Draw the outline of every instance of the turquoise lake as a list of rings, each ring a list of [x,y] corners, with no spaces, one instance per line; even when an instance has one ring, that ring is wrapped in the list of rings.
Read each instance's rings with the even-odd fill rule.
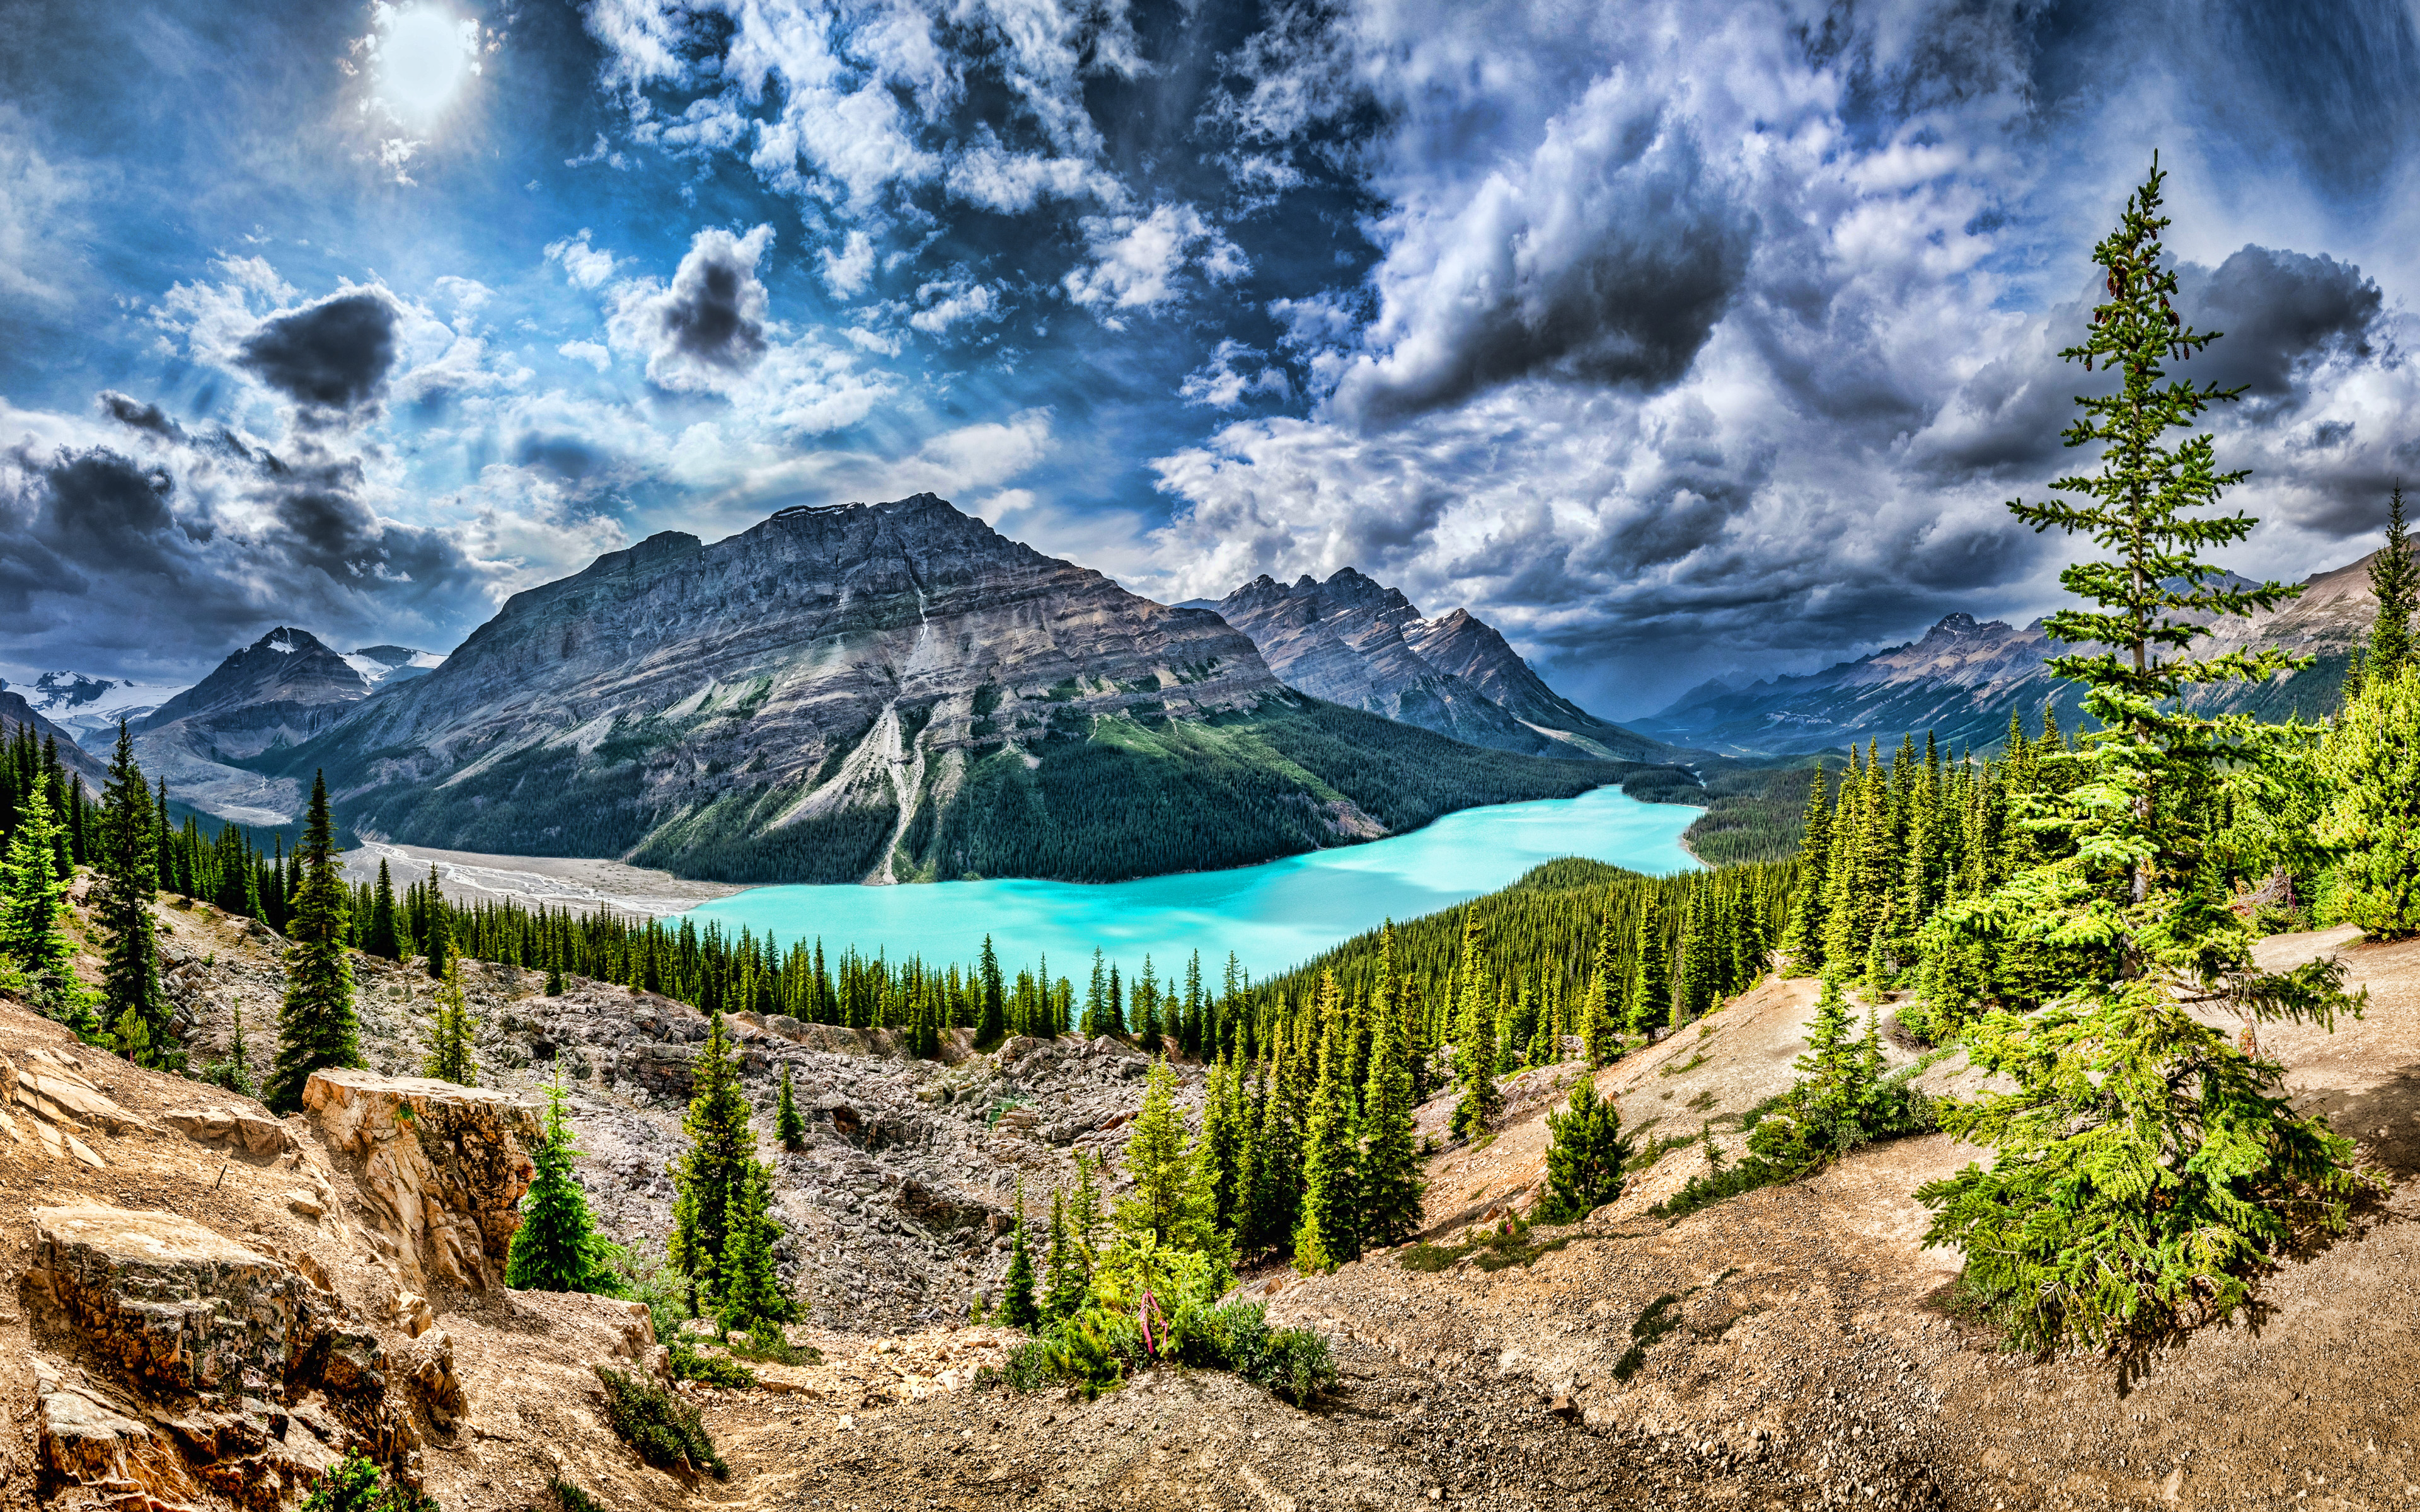
[[[987,932],[1010,977],[1047,953],[1052,975],[1081,980],[1096,947],[1131,978],[1149,955],[1158,977],[1179,974],[1189,952],[1202,951],[1205,980],[1216,982],[1231,949],[1256,979],[1282,971],[1384,921],[1416,918],[1504,887],[1542,861],[1576,855],[1656,875],[1698,869],[1679,839],[1701,809],[1642,803],[1609,786],[1574,798],[1497,806],[1451,813],[1413,833],[1249,867],[1099,885],[1011,879],[903,886],[774,886],[755,888],[702,905],[686,916],[736,933],[741,925],[783,942],[821,937],[829,957],[849,943],[862,952],[948,963],[974,961]]]

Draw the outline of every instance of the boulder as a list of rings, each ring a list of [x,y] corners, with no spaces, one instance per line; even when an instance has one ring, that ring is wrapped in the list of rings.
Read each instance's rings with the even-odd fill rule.
[[[146,1389],[222,1400],[283,1393],[288,1374],[313,1341],[322,1303],[301,1273],[175,1213],[95,1205],[33,1209],[37,1244],[27,1278],[57,1305],[95,1351]]]
[[[406,1282],[424,1292],[434,1282],[474,1290],[501,1284],[511,1238],[520,1220],[517,1206],[535,1172],[526,1151],[540,1134],[535,1107],[511,1093],[418,1078],[391,1078],[362,1071],[330,1070],[314,1072],[305,1088],[303,1104],[334,1151],[359,1165],[358,1183],[377,1226],[392,1242]]]

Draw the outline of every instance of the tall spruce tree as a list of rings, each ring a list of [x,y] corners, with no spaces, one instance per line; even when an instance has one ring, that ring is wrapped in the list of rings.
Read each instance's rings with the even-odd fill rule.
[[[388,862],[381,856],[363,947],[364,953],[388,961],[400,960],[401,948],[396,927],[396,902]]]
[[[790,1065],[785,1060],[782,1067],[776,1112],[776,1137],[783,1148],[795,1151],[802,1148],[805,1132],[805,1123],[795,1101]]]
[[[1041,1320],[1034,1296],[1035,1274],[1030,1252],[1020,1175],[1016,1183],[1013,1214],[1011,1258],[1002,1281],[1002,1299],[994,1318],[1001,1326],[1030,1330]]]
[[[727,1213],[728,1238],[717,1270],[721,1294],[716,1311],[717,1325],[726,1332],[740,1332],[762,1337],[769,1329],[797,1316],[797,1306],[781,1284],[774,1251],[782,1231],[771,1209],[771,1175],[765,1164],[751,1157],[743,1162]]]
[[[673,1165],[675,1191],[673,1231],[668,1245],[668,1263],[687,1280],[691,1317],[721,1306],[735,1209],[744,1204],[755,1149],[749,1106],[740,1085],[740,1071],[723,1015],[718,1008],[707,1013],[707,1037],[691,1062],[692,1096],[682,1125],[690,1146]]]
[[[1926,1242],[1962,1248],[1964,1289],[2025,1347],[2096,1347],[2131,1358],[2188,1328],[2230,1318],[2249,1301],[2255,1278],[2293,1242],[2341,1228],[2369,1186],[2349,1167],[2351,1143],[2285,1102],[2279,1071],[2202,1019],[2212,1011],[2331,1026],[2338,1012],[2359,1011],[2333,958],[2270,974],[2253,963],[2250,928],[2230,910],[2206,849],[2208,808],[2224,775],[2274,763],[2278,742],[2247,716],[2204,717],[2187,705],[2188,691],[2228,682],[2262,682],[2297,663],[2277,649],[2193,658],[2185,653],[2211,618],[2275,608],[2298,591],[2273,582],[2239,589],[2199,554],[2247,536],[2252,517],[2201,514],[2244,474],[2219,471],[2208,433],[2167,445],[2167,434],[2241,392],[2169,379],[2166,368],[2214,339],[2187,327],[2171,306],[2178,281],[2162,245],[2158,162],[2095,253],[2108,294],[2069,358],[2118,375],[2113,392],[2084,399],[2066,443],[2101,448],[2097,472],[2058,479],[2053,501],[2009,505],[2023,523],[2088,536],[2112,555],[2069,565],[2061,582],[2093,607],[2055,612],[2046,629],[2073,650],[2049,659],[2051,672],[2086,687],[2085,708],[2102,727],[2040,758],[2063,775],[2049,818],[2030,822],[2059,841],[2056,856],[2026,867],[1987,898],[1943,909],[1933,933],[2091,945],[2055,957],[2062,973],[2039,1014],[1992,1013],[1967,1032],[1972,1063],[2014,1084],[1947,1110],[1948,1131],[1996,1149],[1994,1162],[1920,1189],[1935,1218]]]
[[[1398,994],[1385,993],[1374,1026],[1361,1125],[1362,1145],[1359,1160],[1359,1228],[1363,1247],[1384,1247],[1403,1242],[1421,1227],[1423,1189],[1415,1120],[1416,1103],[1405,1026]]]
[[[1049,1247],[1044,1272],[1044,1295],[1039,1306],[1044,1316],[1056,1322],[1072,1317],[1085,1306],[1090,1298],[1090,1277],[1069,1228],[1064,1189],[1053,1188]]]
[[[1358,1176],[1349,1076],[1349,1048],[1341,992],[1331,971],[1325,974],[1313,1011],[1321,1034],[1317,1077],[1312,1093],[1305,1134],[1302,1214],[1294,1241],[1295,1265],[1307,1273],[1327,1271],[1358,1256]]]
[[[455,953],[449,908],[444,900],[436,865],[432,862],[424,895],[427,921],[423,941],[427,973],[433,979],[442,980]]]
[[[28,977],[65,985],[70,981],[73,948],[64,929],[68,881],[54,864],[59,831],[46,795],[37,786],[24,799],[0,865],[0,958]]]
[[[1832,815],[1826,801],[1827,779],[1819,762],[1810,776],[1808,798],[1802,823],[1798,877],[1792,895],[1790,914],[1779,949],[1792,959],[1792,971],[1802,976],[1819,973],[1823,967],[1823,948],[1826,928],[1824,911]]]
[[[521,1222],[510,1240],[505,1283],[516,1289],[613,1294],[621,1288],[612,1263],[614,1249],[599,1234],[574,1165],[578,1151],[565,1087],[559,1071],[544,1088],[547,1102],[539,1140],[529,1152],[535,1175],[520,1207]]]
[[[1175,1101],[1176,1076],[1164,1058],[1153,1062],[1146,1082],[1145,1096],[1125,1149],[1125,1168],[1134,1186],[1133,1195],[1117,1206],[1116,1222],[1121,1230],[1148,1236],[1162,1247],[1202,1249],[1212,1242],[1208,1194],[1204,1188],[1199,1149],[1187,1144],[1185,1114]]]
[[[437,991],[430,1032],[430,1050],[424,1063],[423,1075],[466,1087],[476,1085],[475,1026],[461,981],[458,958],[448,962],[446,973]]]
[[[2420,666],[2408,659],[2389,673],[2372,672],[2339,713],[2319,753],[2318,764],[2330,795],[2317,828],[2317,839],[2338,853],[2334,873],[2336,914],[2380,940],[2402,939],[2420,933]]]
[[[337,872],[332,818],[323,775],[316,774],[304,835],[295,858],[298,879],[294,884],[286,955],[287,984],[280,1013],[278,1046],[262,1099],[272,1113],[299,1111],[309,1076],[317,1069],[362,1067],[347,941],[349,891]]]
[[[1651,895],[1642,907],[1634,951],[1635,963],[1627,998],[1627,1030],[1638,1035],[1660,1026],[1668,1011],[1672,995],[1660,903]]]
[[[2412,659],[2412,614],[2420,603],[2420,570],[2406,527],[2399,482],[2393,489],[2384,548],[2371,561],[2367,574],[2378,608],[2366,655],[2365,678],[2390,678]]]
[[[150,791],[134,758],[130,731],[123,720],[102,796],[94,912],[105,944],[101,1015],[116,1049],[132,1061],[153,1068],[173,1068],[182,1057],[171,1037],[169,1011],[160,984],[155,921],[150,911],[158,887],[158,863]]]

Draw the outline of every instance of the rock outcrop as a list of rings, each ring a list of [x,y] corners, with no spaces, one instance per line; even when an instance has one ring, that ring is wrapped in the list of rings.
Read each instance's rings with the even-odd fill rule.
[[[344,1303],[291,1266],[207,1227],[168,1212],[87,1203],[34,1210],[35,1251],[23,1288],[71,1345],[70,1360],[36,1359],[38,1448],[45,1473],[116,1503],[155,1508],[189,1504],[202,1489],[248,1506],[272,1507],[305,1487],[350,1446],[397,1464],[418,1441],[406,1406],[388,1396],[387,1360],[376,1335],[350,1323]],[[432,1370],[414,1356],[411,1367],[444,1382],[451,1369]],[[432,1397],[432,1421],[450,1423]],[[459,1412],[458,1384],[446,1399]]]
[[[533,1106],[516,1094],[417,1078],[385,1077],[365,1071],[329,1070],[314,1072],[305,1087],[303,1105],[331,1149],[352,1168],[378,1231],[406,1281],[422,1289],[433,1284],[471,1289],[501,1285],[512,1235],[520,1223],[518,1205],[535,1172],[526,1150],[538,1135]]]

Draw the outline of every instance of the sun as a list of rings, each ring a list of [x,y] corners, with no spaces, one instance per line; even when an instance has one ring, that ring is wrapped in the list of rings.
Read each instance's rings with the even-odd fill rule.
[[[470,76],[479,71],[479,23],[474,20],[458,18],[440,4],[416,4],[399,7],[381,4],[374,7],[375,28],[372,45],[377,95],[397,116],[415,124],[427,124],[443,112]]]

